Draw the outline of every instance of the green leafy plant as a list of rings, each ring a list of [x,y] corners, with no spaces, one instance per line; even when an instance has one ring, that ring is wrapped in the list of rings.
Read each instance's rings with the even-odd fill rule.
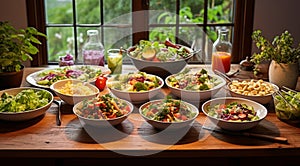
[[[22,66],[22,62],[24,62],[28,60],[33,60],[33,59],[31,55],[35,55],[39,52],[38,48],[33,44],[41,44],[41,43],[37,37],[37,36],[41,36],[46,37],[46,35],[40,32],[36,29],[32,27],[28,27],[25,29],[21,29],[17,30],[16,28],[11,25],[10,25],[8,21],[1,21],[0,24],[0,73],[3,72],[11,72],[20,71],[20,70]]]
[[[260,51],[259,53],[254,53],[251,57],[251,61],[257,64],[261,63],[263,61],[269,61],[273,60],[277,62],[278,63],[282,63],[286,64],[291,63],[298,63],[298,61],[300,57],[300,44],[296,47],[293,46],[294,42],[294,40],[292,36],[287,30],[282,33],[281,35],[277,36],[275,36],[272,42],[268,40],[263,36],[262,37],[262,32],[261,30],[257,30],[253,32],[252,37],[253,41],[255,42],[256,46]]]

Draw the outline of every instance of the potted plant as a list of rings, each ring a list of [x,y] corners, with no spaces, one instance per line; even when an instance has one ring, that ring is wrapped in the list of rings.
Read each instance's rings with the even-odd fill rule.
[[[0,24],[0,87],[1,89],[13,87],[17,87],[21,85],[23,73],[23,69],[24,67],[23,62],[33,59],[31,55],[36,55],[39,51],[35,44],[41,44],[37,37],[38,36],[46,37],[46,35],[40,32],[32,27],[28,27],[25,29],[21,29],[17,30],[7,21],[1,21]]]
[[[284,86],[295,89],[297,83],[299,72],[300,45],[300,44],[296,47],[293,46],[294,40],[291,34],[286,30],[280,35],[274,37],[272,42],[266,39],[262,34],[262,30],[255,30],[252,35],[252,38],[256,46],[260,51],[259,53],[254,53],[251,57],[251,61],[257,65],[264,61],[269,61],[270,65],[268,71],[269,81],[279,86],[280,87]],[[257,72],[257,67],[255,67],[254,71]]]

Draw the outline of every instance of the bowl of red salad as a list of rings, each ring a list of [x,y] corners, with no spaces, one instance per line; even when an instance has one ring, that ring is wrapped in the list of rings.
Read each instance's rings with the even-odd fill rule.
[[[211,120],[214,124],[223,129],[234,131],[248,130],[257,126],[267,115],[267,110],[264,106],[257,102],[243,98],[233,97],[221,97],[219,98],[215,98],[203,103],[202,108],[203,113]]]
[[[74,105],[73,110],[74,114],[78,117],[80,121],[83,126],[87,125],[97,127],[105,127],[114,126],[119,124],[123,122],[132,112],[134,107],[131,103],[125,100],[114,97],[109,94],[104,94],[106,95],[99,95],[96,97],[92,99],[84,100]]]
[[[190,126],[195,120],[199,113],[198,108],[193,105],[187,102],[176,99],[173,99],[169,97],[167,97],[167,98],[149,101],[150,102],[145,103],[139,107],[139,112],[140,114],[145,120],[147,122],[155,128],[161,130],[170,129],[174,130],[175,129],[179,129]]]

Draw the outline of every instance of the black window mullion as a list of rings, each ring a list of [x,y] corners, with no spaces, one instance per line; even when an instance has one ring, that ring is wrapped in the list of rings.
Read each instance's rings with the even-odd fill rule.
[[[73,25],[74,41],[74,46],[75,58],[77,62],[79,56],[78,49],[77,33],[77,25],[76,12],[77,14],[76,7],[76,0],[72,0],[73,16]]]
[[[175,27],[176,25],[175,30],[176,28],[175,33],[175,35],[176,39],[175,37],[176,43],[179,43],[179,37],[178,39],[179,35],[179,25],[180,19],[179,21],[180,17],[179,16],[180,12],[179,14],[180,8],[180,0],[176,0],[176,9],[175,7],[176,13],[176,22],[174,23],[176,23]]]
[[[101,37],[101,42],[104,46],[104,7],[103,0],[100,0],[100,23]]]

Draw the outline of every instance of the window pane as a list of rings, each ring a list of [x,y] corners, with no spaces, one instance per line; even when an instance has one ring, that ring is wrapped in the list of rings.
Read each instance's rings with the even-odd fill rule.
[[[116,1],[108,0],[103,0],[104,6],[104,24],[106,24],[110,22],[117,22],[113,20],[118,20],[118,23],[125,24],[131,24],[131,13],[130,15],[131,9],[131,0],[120,0]],[[125,15],[128,17],[122,17],[122,19],[118,18],[123,15]]]
[[[180,0],[180,9],[179,13],[180,17],[180,23],[203,23],[204,19],[204,0],[192,1]]]
[[[233,22],[233,3],[234,5],[233,0],[209,0],[208,13],[208,22],[211,23],[229,23]]]
[[[156,27],[154,28],[150,28],[149,36],[149,40],[152,41],[165,41],[167,39],[172,40],[170,41],[175,42],[175,29],[177,28],[173,27]]]
[[[77,0],[76,3],[76,8],[77,12],[76,14],[77,22],[80,24],[100,24],[100,4],[99,0]]]
[[[63,56],[67,54],[66,53],[70,52],[74,55],[73,33],[73,28],[71,27],[50,27],[48,28],[47,29],[47,36],[48,56],[48,61],[51,62],[58,62],[59,58],[59,56]]]
[[[152,24],[175,24],[176,20],[176,0],[152,0],[148,3],[150,3],[149,9],[152,11],[149,14],[149,23]]]
[[[45,0],[46,22],[48,24],[70,24],[73,22],[73,18],[72,1],[51,0]]]
[[[105,50],[107,50],[111,48],[118,48],[122,47],[125,49],[126,49],[131,46],[132,46],[132,29],[130,28],[111,27],[109,28],[104,28],[104,40]]]

